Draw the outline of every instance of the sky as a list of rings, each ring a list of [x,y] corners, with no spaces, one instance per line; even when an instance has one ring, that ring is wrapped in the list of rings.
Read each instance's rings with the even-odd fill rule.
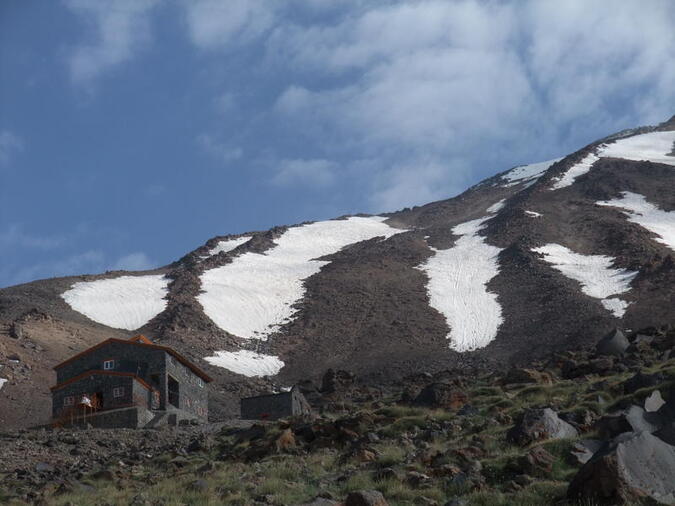
[[[0,0],[0,287],[49,277],[124,269],[148,269],[171,263],[212,237],[362,212],[385,212],[451,197],[483,179],[511,167],[566,155],[601,137],[625,128],[662,122],[675,114],[675,3],[671,0],[512,0],[106,0]]]

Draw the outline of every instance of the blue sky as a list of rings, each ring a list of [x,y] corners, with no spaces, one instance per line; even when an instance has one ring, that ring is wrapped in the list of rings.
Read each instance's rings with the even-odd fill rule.
[[[468,186],[511,166],[562,156],[602,136],[627,127],[663,121],[675,113],[675,3],[669,0],[594,1],[306,0],[2,0],[0,10],[0,287],[45,277],[98,272],[116,268],[141,269],[168,264],[215,235],[236,233],[351,213],[387,211],[456,195]]]

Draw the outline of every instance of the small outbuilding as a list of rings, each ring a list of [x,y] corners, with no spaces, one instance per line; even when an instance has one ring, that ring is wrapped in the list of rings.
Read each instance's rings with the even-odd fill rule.
[[[249,420],[274,420],[287,417],[305,415],[311,414],[312,410],[310,405],[297,386],[295,386],[288,391],[279,393],[255,396],[241,399],[240,403],[241,411],[241,418]]]
[[[56,385],[51,388],[53,421],[55,425],[90,425],[96,427],[114,428],[121,427],[133,428],[163,425],[174,425],[184,420],[206,422],[208,418],[208,393],[206,384],[212,381],[209,376],[173,349],[155,344],[141,334],[128,340],[110,338],[72,357],[54,367],[57,376]]]

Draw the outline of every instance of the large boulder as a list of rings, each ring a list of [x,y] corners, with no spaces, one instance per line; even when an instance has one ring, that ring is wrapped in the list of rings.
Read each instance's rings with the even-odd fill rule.
[[[623,434],[604,446],[582,467],[569,486],[568,497],[573,500],[595,501],[600,504],[632,503],[648,498],[661,504],[675,505],[675,448],[646,432]]]
[[[561,419],[556,412],[549,408],[542,409],[528,409],[521,415],[515,425],[508,431],[506,436],[508,440],[517,444],[524,446],[534,441],[545,439],[559,439],[576,437],[578,434],[577,430],[570,424]]]
[[[362,490],[349,493],[345,501],[345,506],[388,506],[388,503],[384,497],[379,491],[373,490]]]
[[[627,432],[637,432],[644,431],[652,433],[660,429],[663,424],[663,418],[657,413],[651,413],[647,412],[641,407],[633,405],[625,410],[619,412],[611,413],[602,417],[596,422],[595,427],[600,437],[604,439],[609,439]]]
[[[603,337],[596,345],[596,352],[601,355],[607,355],[622,356],[630,345],[630,343],[622,331],[618,329],[616,329]]]
[[[622,384],[623,388],[624,394],[630,394],[642,388],[655,387],[664,380],[663,374],[646,374],[639,370],[637,373]]]
[[[459,409],[467,403],[468,399],[466,393],[455,386],[447,383],[437,382],[425,386],[417,396],[414,401],[415,404],[436,408],[455,409]]]
[[[644,408],[646,412],[656,412],[660,410],[660,408],[666,404],[659,390],[654,390],[645,400],[644,404]]]

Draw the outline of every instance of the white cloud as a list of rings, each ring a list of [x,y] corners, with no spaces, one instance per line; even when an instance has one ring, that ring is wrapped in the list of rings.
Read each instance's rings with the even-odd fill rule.
[[[98,273],[103,271],[105,267],[105,256],[100,250],[89,250],[82,253],[79,253],[55,259],[51,259],[34,263],[25,267],[19,267],[4,265],[0,266],[0,279],[5,286],[9,286],[34,280],[51,277],[86,274],[87,273]]]
[[[281,186],[288,186],[298,184],[309,186],[322,187],[327,187],[334,183],[336,177],[335,172],[338,168],[337,163],[322,159],[312,159],[308,160],[300,159],[282,160],[279,166],[278,171],[272,179],[272,183]]]
[[[242,157],[244,151],[239,147],[234,147],[224,142],[218,140],[212,135],[204,133],[197,136],[196,141],[199,147],[206,153],[226,163],[236,160]]]
[[[48,251],[59,247],[64,244],[67,238],[60,236],[39,236],[25,233],[22,226],[17,224],[11,224],[4,231],[0,232],[0,250],[7,249],[15,249],[19,248],[43,250]]]
[[[669,0],[655,0],[647,10],[639,0],[624,0],[611,9],[600,0],[501,2],[419,0],[353,5],[348,15],[317,23],[279,22],[267,40],[268,52],[302,75],[320,76],[332,85],[311,85],[301,77],[280,94],[274,110],[311,142],[332,147],[331,155],[343,158],[378,158],[367,188],[374,206],[400,206],[453,195],[439,191],[456,191],[462,184],[517,163],[530,163],[558,155],[562,146],[578,147],[617,127],[660,121],[670,116],[675,97],[675,37],[675,10]],[[335,145],[343,145],[343,152],[336,154]]]
[[[190,38],[194,45],[202,49],[210,49],[227,47],[231,44],[238,44],[252,41],[261,35],[271,26],[274,19],[274,3],[266,0],[184,0],[182,4],[185,9],[186,21]]]
[[[141,49],[148,44],[151,38],[149,16],[151,10],[161,0],[113,0],[106,2],[98,2],[87,0],[65,0],[66,5],[89,25],[91,33],[87,42],[73,48],[68,60],[71,77],[75,83],[88,83],[103,73],[130,59]]]
[[[123,256],[116,261],[111,268],[111,270],[119,270],[136,271],[149,270],[156,267],[144,252],[135,252],[127,255]]]
[[[0,166],[7,166],[16,153],[21,152],[24,148],[24,143],[22,139],[12,132],[7,129],[0,131]]]

